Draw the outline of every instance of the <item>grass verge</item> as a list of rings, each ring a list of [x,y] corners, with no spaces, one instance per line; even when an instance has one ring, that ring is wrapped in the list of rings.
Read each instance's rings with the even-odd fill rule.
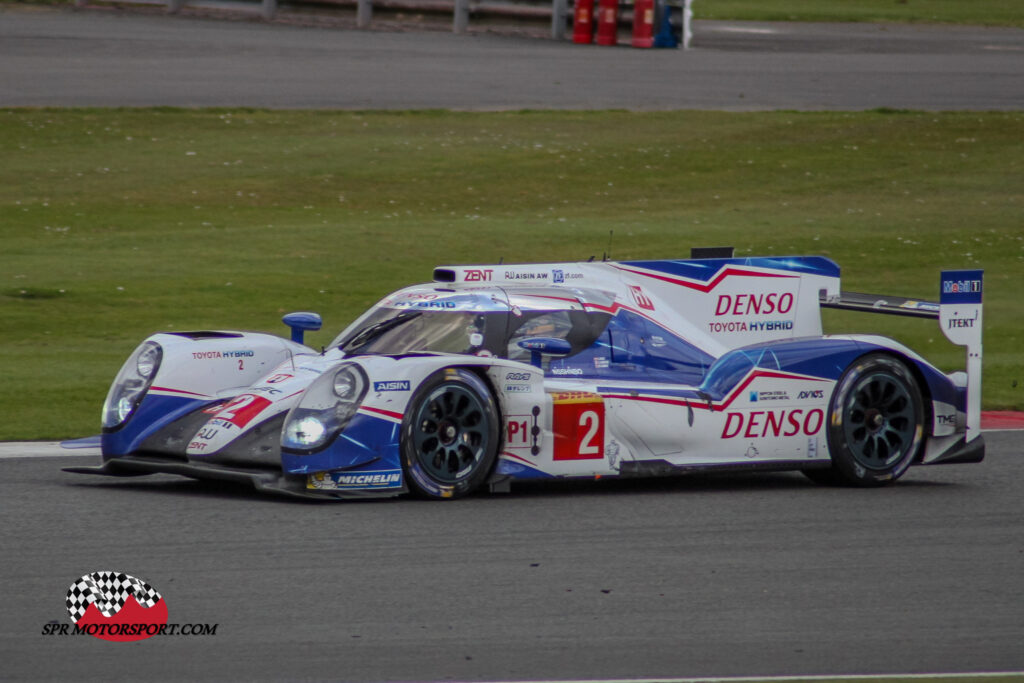
[[[733,244],[741,255],[824,254],[841,263],[845,289],[936,298],[940,268],[986,268],[984,405],[989,409],[1024,409],[1024,145],[1024,113],[823,113],[613,112],[403,113],[145,109],[69,110],[0,110],[0,348],[0,372],[7,389],[0,397],[0,440],[64,438],[96,433],[102,397],[125,356],[153,331],[213,328],[286,332],[278,319],[288,310],[319,310],[326,330],[310,337],[311,344],[326,344],[342,326],[391,289],[429,279],[436,264],[584,260],[610,249],[615,259],[686,257],[692,245]],[[829,330],[886,333],[907,343],[945,370],[962,366],[962,351],[945,343],[936,323],[826,311]]]
[[[1024,5],[1015,0],[861,0],[855,2],[838,0],[695,0],[692,6],[697,19],[766,21],[940,23],[1024,28]],[[73,0],[6,0],[0,4],[19,5],[63,6],[73,5]]]
[[[1015,27],[1024,28],[1024,4],[1003,0],[859,0],[855,2],[831,2],[820,0],[695,0],[693,7],[696,18],[705,19],[771,21],[872,22],[923,23],[941,23]]]

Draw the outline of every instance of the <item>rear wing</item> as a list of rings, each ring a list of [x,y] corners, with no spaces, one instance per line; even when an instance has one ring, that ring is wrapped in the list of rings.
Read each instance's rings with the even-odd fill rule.
[[[940,310],[940,303],[899,297],[846,291],[842,291],[837,295],[832,295],[822,292],[819,298],[821,308],[829,308],[914,317],[933,318],[939,318]]]
[[[934,302],[900,297],[841,291],[837,296],[822,292],[819,297],[821,307],[905,316],[938,319],[943,334],[953,344],[966,347],[967,355],[967,431],[966,440],[970,441],[980,434],[983,270],[942,271],[940,279],[940,301]]]

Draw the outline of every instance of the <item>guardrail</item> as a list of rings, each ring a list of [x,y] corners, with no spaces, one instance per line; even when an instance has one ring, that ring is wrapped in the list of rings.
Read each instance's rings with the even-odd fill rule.
[[[370,28],[375,9],[391,14],[402,13],[426,14],[441,17],[450,14],[452,18],[452,30],[456,33],[466,33],[471,20],[485,22],[495,19],[521,21],[537,25],[549,21],[551,38],[558,40],[565,39],[572,23],[571,0],[293,0],[283,4],[286,8],[322,10],[332,14],[334,10],[355,10],[355,20],[357,28]],[[277,18],[282,7],[277,0],[117,0],[118,4],[133,4],[165,7],[168,13],[176,14],[187,8],[257,14],[268,21]],[[683,45],[688,48],[689,38],[690,0],[660,0],[681,8],[684,22]],[[619,24],[626,27],[632,23],[632,13],[624,12],[619,15]],[[75,7],[84,7],[97,0],[73,0]]]

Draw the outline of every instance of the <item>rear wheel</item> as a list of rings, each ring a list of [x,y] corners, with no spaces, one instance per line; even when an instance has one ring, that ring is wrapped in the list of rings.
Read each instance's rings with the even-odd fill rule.
[[[402,442],[403,466],[407,480],[412,490],[426,497],[439,499],[456,498],[470,493],[486,480],[494,466],[499,444],[499,414],[494,398],[487,386],[477,375],[462,369],[447,368],[432,375],[420,386],[410,402],[403,425]]]
[[[916,380],[904,363],[890,356],[873,354],[859,359],[842,376],[830,403],[828,441],[832,462],[831,470],[811,470],[805,473],[812,479],[821,483],[844,483],[859,486],[880,486],[896,480],[910,467],[923,441],[924,402]]]

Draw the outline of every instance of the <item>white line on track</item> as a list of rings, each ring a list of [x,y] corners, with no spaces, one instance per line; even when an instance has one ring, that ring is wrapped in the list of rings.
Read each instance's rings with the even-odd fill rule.
[[[766,28],[757,28],[737,27],[722,26],[718,27],[714,27],[712,30],[718,32],[740,33],[749,34],[776,34],[780,32],[776,29]]]
[[[95,457],[100,455],[100,448],[68,449],[62,448],[59,442],[8,442],[0,444],[0,460],[35,458],[90,456]]]
[[[1004,672],[942,673],[920,674],[812,675],[798,676],[754,677],[724,677],[678,678],[626,679],[597,679],[534,681],[506,681],[498,683],[753,683],[757,682],[780,683],[790,681],[823,681],[898,680],[947,679],[978,679],[1009,678],[1013,680],[1024,680],[1024,671]]]

